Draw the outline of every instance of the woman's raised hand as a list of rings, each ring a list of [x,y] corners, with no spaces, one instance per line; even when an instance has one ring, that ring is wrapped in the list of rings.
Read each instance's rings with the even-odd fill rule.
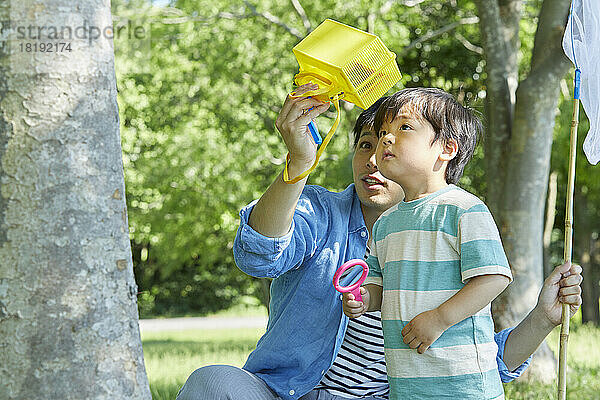
[[[276,127],[279,131],[285,143],[289,153],[290,159],[290,167],[295,166],[306,169],[312,165],[316,157],[317,146],[314,141],[308,129],[308,124],[315,118],[327,110],[330,104],[308,97],[293,97],[288,94],[275,123]],[[309,91],[318,89],[317,85],[310,83],[299,87],[294,91],[296,95],[301,95]]]

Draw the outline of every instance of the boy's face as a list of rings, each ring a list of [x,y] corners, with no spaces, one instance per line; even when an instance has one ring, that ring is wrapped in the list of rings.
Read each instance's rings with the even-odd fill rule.
[[[437,175],[445,173],[445,165],[440,159],[443,149],[440,139],[433,144],[435,134],[434,129],[428,121],[421,117],[420,113],[410,104],[406,104],[391,123],[388,117],[382,125],[378,135],[379,136],[376,153],[377,162],[380,170],[385,177],[398,183],[405,189],[419,189]]]
[[[352,161],[353,177],[356,191],[362,205],[374,211],[382,212],[403,200],[404,194],[400,186],[396,183],[387,179],[379,172],[375,155],[375,150],[377,146],[378,138],[371,127],[363,127],[361,134],[355,149]]]

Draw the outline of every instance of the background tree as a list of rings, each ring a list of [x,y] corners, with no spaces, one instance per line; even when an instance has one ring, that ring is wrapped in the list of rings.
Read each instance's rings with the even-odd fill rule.
[[[101,29],[112,26],[109,1],[90,0],[76,2],[62,1],[2,2],[0,9],[3,32],[0,58],[0,399],[150,399],[150,393],[145,373],[137,318],[136,299],[137,288],[134,280],[130,250],[118,121],[112,41],[102,37],[89,41],[90,25]],[[87,28],[87,39],[48,40],[49,27],[79,29],[79,38]],[[33,28],[33,37],[18,38],[18,27]],[[40,44],[48,42],[64,42],[69,44],[52,50]],[[40,38],[38,27],[47,28]]]
[[[487,199],[500,227],[503,243],[515,277],[514,281],[492,305],[497,329],[512,326],[522,319],[535,303],[543,277],[543,251],[542,241],[545,203],[550,165],[550,158],[560,83],[570,66],[562,51],[561,41],[569,9],[570,0],[558,0],[526,2],[519,0],[499,0],[487,1],[477,0],[477,4],[487,72],[487,95],[486,108],[488,139],[485,149],[487,169]],[[533,48],[530,55],[522,52],[519,34],[523,12],[536,8],[541,2]],[[555,375],[554,356],[545,344],[536,354],[530,373],[541,379],[552,380]]]

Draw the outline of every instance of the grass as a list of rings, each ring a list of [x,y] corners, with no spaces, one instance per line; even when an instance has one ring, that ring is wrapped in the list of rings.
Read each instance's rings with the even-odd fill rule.
[[[164,313],[160,315],[146,314],[141,314],[141,319],[156,319],[169,318],[192,317],[241,317],[268,316],[267,308],[259,302],[256,298],[248,296],[241,296],[234,305],[229,308],[213,313],[208,314],[185,312],[178,312]]]
[[[153,400],[173,400],[189,375],[196,369],[202,366],[214,364],[225,364],[239,366],[243,365],[249,353],[254,349],[259,338],[264,333],[264,329],[206,330],[172,331],[143,333],[142,338],[146,368],[152,394]]]
[[[254,348],[264,329],[237,329],[235,330],[195,330],[176,332],[172,331],[143,333],[142,337],[146,367],[154,400],[173,400],[186,379],[198,367],[214,364],[224,364],[242,366],[247,356]],[[572,324],[569,341],[567,395],[569,399],[600,399],[600,329],[586,325]],[[556,385],[529,384],[517,381],[505,385],[506,400],[513,400],[556,399]],[[559,332],[557,328],[548,338],[549,346],[557,352]]]
[[[569,336],[567,366],[567,399],[582,399],[589,400],[600,399],[600,329],[590,325],[572,324]],[[530,384],[518,381],[504,385],[506,400],[521,400],[556,399],[556,383],[550,385]],[[556,328],[548,337],[548,343],[554,352],[558,354],[560,329]]]
[[[209,317],[247,317],[264,316],[268,316],[267,308],[263,305],[250,303],[242,303],[234,305],[230,308],[223,310],[217,312],[208,316]]]

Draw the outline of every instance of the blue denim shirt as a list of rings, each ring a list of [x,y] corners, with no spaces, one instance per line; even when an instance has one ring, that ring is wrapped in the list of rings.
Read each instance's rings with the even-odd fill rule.
[[[497,362],[501,380],[504,384],[510,382],[516,378],[520,377],[523,372],[528,368],[532,359],[531,355],[523,364],[518,367],[513,371],[510,371],[503,361],[504,350],[507,338],[514,328],[507,328],[495,334],[495,341],[498,346],[498,353],[496,357]]]
[[[341,193],[334,193],[318,186],[306,186],[298,202],[290,231],[282,237],[271,238],[261,235],[248,225],[248,219],[256,201],[240,210],[241,221],[234,243],[234,255],[237,266],[250,276],[272,278],[269,322],[265,333],[258,342],[243,368],[263,379],[270,388],[285,400],[295,400],[314,388],[332,364],[343,341],[348,320],[342,311],[340,295],[332,286],[333,276],[338,267],[348,260],[365,256],[368,233],[353,183]],[[357,268],[339,283],[343,286],[349,286],[362,271]],[[506,365],[503,371],[499,363],[500,373],[503,381],[519,376],[522,369],[506,378]],[[500,339],[499,347],[503,350],[508,331]]]

